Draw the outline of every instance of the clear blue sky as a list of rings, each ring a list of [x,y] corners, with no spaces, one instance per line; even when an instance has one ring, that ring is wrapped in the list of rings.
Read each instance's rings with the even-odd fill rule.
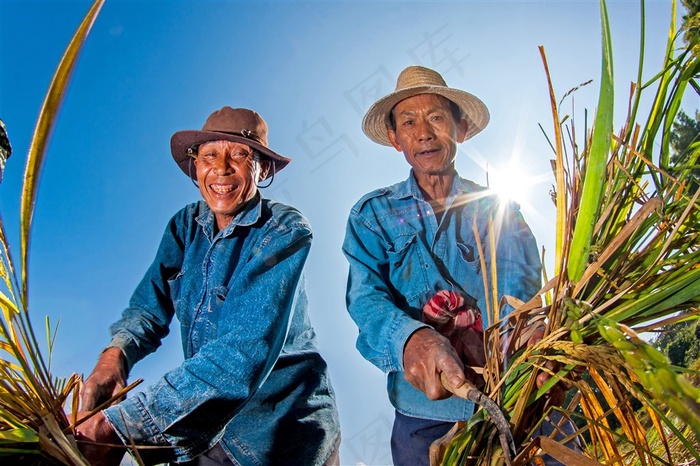
[[[491,171],[505,168],[513,158],[520,162],[518,186],[529,187],[521,199],[523,211],[541,246],[553,250],[554,217],[548,193],[553,182],[548,164],[552,154],[537,123],[551,133],[552,124],[545,77],[537,46],[544,45],[558,96],[590,78],[595,82],[575,94],[581,125],[583,108],[594,109],[600,72],[600,15],[597,1],[361,2],[107,1],[88,38],[59,117],[45,163],[35,215],[30,270],[30,306],[37,330],[42,333],[44,315],[62,321],[52,362],[55,375],[88,374],[108,338],[107,325],[116,320],[153,257],[167,220],[182,206],[199,198],[199,192],[173,163],[169,151],[170,136],[179,129],[199,129],[209,114],[224,105],[253,108],[269,122],[271,148],[295,159],[262,194],[298,207],[311,221],[316,235],[307,267],[312,319],[337,393],[343,433],[342,464],[390,465],[388,439],[393,413],[386,396],[384,375],[354,350],[357,329],[345,311],[344,294],[347,266],[340,249],[349,208],[367,191],[405,179],[409,169],[401,154],[368,141],[360,129],[361,116],[373,101],[394,89],[396,76],[406,65],[419,64],[441,71],[448,84],[477,94],[491,110],[491,122],[484,132],[461,146],[456,166],[461,175],[486,185],[486,163]],[[14,150],[0,188],[0,208],[17,257],[18,195],[27,150],[45,92],[65,47],[89,7],[90,1],[4,1],[0,1],[0,117],[5,121]],[[630,81],[635,79],[639,53],[639,2],[611,0],[608,4],[613,33],[618,121],[624,113]],[[671,0],[647,1],[647,77],[659,69],[671,18]],[[136,366],[131,375],[150,381],[181,362],[179,331],[173,331],[161,350]],[[698,107],[696,97],[687,104],[691,111]]]

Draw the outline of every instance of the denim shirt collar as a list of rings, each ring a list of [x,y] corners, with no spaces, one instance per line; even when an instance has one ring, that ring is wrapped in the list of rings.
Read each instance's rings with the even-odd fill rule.
[[[254,197],[244,205],[242,209],[232,220],[229,225],[216,234],[214,226],[216,220],[215,215],[204,201],[199,202],[204,205],[201,208],[201,214],[195,218],[196,222],[200,224],[207,237],[210,241],[218,235],[225,237],[230,235],[236,226],[249,226],[257,222],[261,218],[262,198],[259,192]]]

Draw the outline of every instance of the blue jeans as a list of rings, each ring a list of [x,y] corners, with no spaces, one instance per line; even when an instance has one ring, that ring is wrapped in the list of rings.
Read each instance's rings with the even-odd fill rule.
[[[443,436],[454,426],[453,422],[437,421],[406,416],[396,411],[394,424],[392,429],[391,444],[392,457],[394,466],[429,466],[429,448],[432,443]],[[554,430],[554,425],[558,424],[562,416],[554,410],[550,416],[552,424],[545,422],[536,435],[549,436]],[[553,437],[556,441],[572,434],[576,429],[570,421],[564,421],[558,433]],[[562,463],[545,454],[542,458],[546,466],[562,466]],[[574,440],[567,443],[566,446],[577,451],[582,452],[578,441]]]
[[[173,466],[221,466],[234,465],[234,463],[230,460],[218,442],[214,447],[190,461],[184,463],[170,464]],[[339,437],[333,451],[330,456],[326,461],[323,466],[340,466],[339,453],[340,439]]]
[[[216,466],[233,465],[234,463],[230,460],[218,442],[216,445],[206,452],[192,460],[184,463],[179,463],[180,466]]]
[[[443,436],[454,426],[454,422],[437,421],[406,416],[396,410],[391,439],[391,446],[392,458],[394,466],[429,466],[429,448],[433,442]]]

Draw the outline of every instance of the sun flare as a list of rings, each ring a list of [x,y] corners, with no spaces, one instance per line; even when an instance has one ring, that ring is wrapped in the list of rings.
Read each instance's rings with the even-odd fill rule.
[[[534,183],[534,177],[518,164],[511,163],[503,167],[488,167],[487,176],[488,188],[496,192],[499,197],[507,200],[511,200],[521,204],[527,203],[530,197],[532,187]]]

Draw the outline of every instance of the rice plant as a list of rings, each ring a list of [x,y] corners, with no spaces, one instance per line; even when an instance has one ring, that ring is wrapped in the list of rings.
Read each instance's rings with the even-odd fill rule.
[[[5,464],[53,464],[88,465],[80,453],[72,435],[73,423],[65,413],[77,412],[78,392],[81,382],[80,376],[74,374],[67,379],[55,377],[51,372],[30,320],[30,308],[28,298],[28,262],[31,227],[40,173],[45,153],[63,96],[85,39],[105,0],[95,0],[69,44],[54,75],[40,112],[28,154],[21,197],[20,228],[20,267],[15,266],[5,232],[4,224],[0,217],[0,276],[4,285],[0,287],[0,351],[3,355],[0,359],[0,460]],[[46,347],[50,353],[53,347],[55,330],[46,319]],[[2,167],[9,154],[9,149],[4,154]]]
[[[488,311],[497,323],[486,331],[485,393],[499,405],[508,419],[517,450],[505,456],[492,421],[483,409],[434,448],[435,463],[450,465],[487,464],[541,464],[545,453],[567,465],[621,464],[634,465],[679,464],[671,445],[679,444],[689,457],[700,463],[700,391],[687,380],[681,368],[671,366],[666,357],[639,337],[638,333],[654,331],[677,320],[698,318],[700,299],[700,191],[691,190],[690,170],[697,165],[700,148],[696,142],[682,165],[670,163],[670,131],[686,90],[700,91],[695,79],[700,71],[700,60],[691,52],[695,43],[682,46],[675,22],[676,5],[674,0],[663,68],[647,82],[642,82],[643,49],[640,54],[637,82],[631,85],[625,122],[620,129],[614,129],[614,90],[612,48],[605,0],[601,0],[602,62],[599,99],[590,129],[561,110],[571,91],[560,101],[556,98],[544,50],[540,49],[549,88],[553,121],[553,134],[549,139],[554,155],[552,165],[555,177],[556,231],[553,277],[528,304],[504,297],[516,310],[504,321],[498,321],[500,303],[494,302]],[[578,425],[576,435],[542,435],[539,428],[554,411]],[[562,408],[547,396],[547,390],[563,380],[573,386]],[[546,334],[539,343],[527,346],[528,332],[539,324]],[[485,284],[495,298],[497,269],[485,274]],[[641,95],[653,97],[648,114],[639,115]],[[552,377],[538,390],[536,379],[543,372]],[[572,439],[582,443],[581,449],[572,448]],[[641,1],[643,45],[644,5]]]

